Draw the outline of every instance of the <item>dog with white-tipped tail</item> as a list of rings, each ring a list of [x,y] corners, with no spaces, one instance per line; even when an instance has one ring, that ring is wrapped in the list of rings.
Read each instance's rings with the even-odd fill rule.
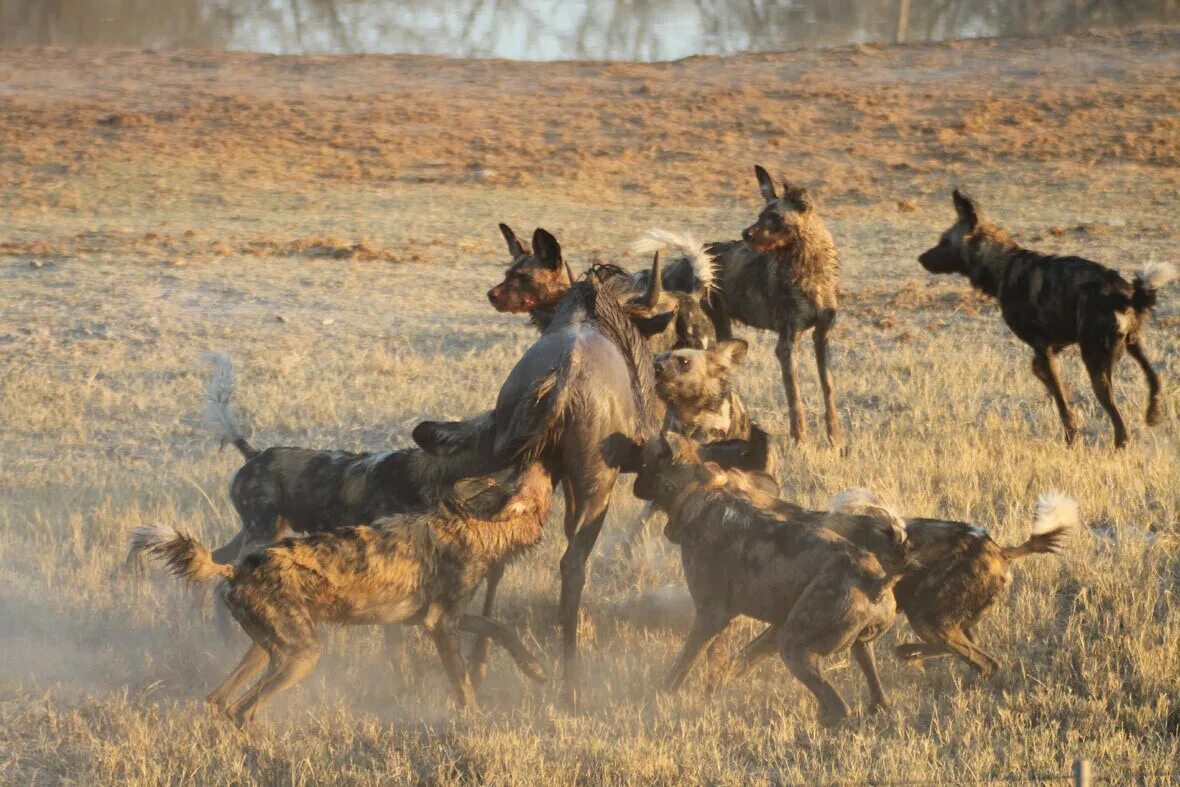
[[[831,502],[829,515],[820,524],[876,556],[889,571],[892,560],[903,557],[902,578],[894,588],[895,601],[922,642],[900,644],[894,653],[912,664],[940,656],[956,655],[984,677],[999,669],[1000,663],[979,645],[974,629],[1012,582],[1012,563],[1029,555],[1061,553],[1069,539],[1080,529],[1077,501],[1059,492],[1044,492],[1037,501],[1030,537],[1020,545],[1005,548],[994,541],[983,527],[969,523],[927,518],[902,519],[874,493],[861,489],[839,493]],[[766,493],[765,484],[756,486],[745,473],[727,471],[731,487],[740,489],[753,501],[787,519],[798,519],[799,507]],[[735,674],[742,675],[765,656],[772,654],[774,637],[769,630],[748,645],[739,658]],[[868,518],[848,515],[856,510],[871,515],[890,526],[874,525]],[[898,533],[904,533],[904,554],[898,555]]]

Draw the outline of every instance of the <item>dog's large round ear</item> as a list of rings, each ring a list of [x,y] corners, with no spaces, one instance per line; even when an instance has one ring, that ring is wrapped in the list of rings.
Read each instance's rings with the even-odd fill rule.
[[[512,229],[504,223],[500,223],[499,228],[507,243],[507,247],[510,255],[514,260],[527,255],[529,252],[518,239]]]
[[[953,201],[959,220],[965,224],[969,228],[973,228],[979,223],[982,213],[977,202],[957,188],[953,193]]]
[[[793,205],[801,213],[805,213],[814,209],[814,202],[809,192],[805,187],[792,185],[784,180],[782,197]]]
[[[741,364],[747,354],[748,344],[745,340],[737,339],[721,341],[711,349],[707,351],[714,362],[726,370]]]
[[[560,245],[554,236],[542,228],[538,228],[534,230],[533,241],[533,252],[550,270],[558,270],[562,265],[562,254]]]
[[[774,201],[778,198],[776,194],[773,181],[767,171],[759,165],[755,165],[754,170],[761,193],[765,201],[769,203]]]
[[[600,446],[601,453],[607,465],[616,468],[625,473],[638,473],[643,464],[643,458],[644,444],[621,433],[613,433],[603,440]]]

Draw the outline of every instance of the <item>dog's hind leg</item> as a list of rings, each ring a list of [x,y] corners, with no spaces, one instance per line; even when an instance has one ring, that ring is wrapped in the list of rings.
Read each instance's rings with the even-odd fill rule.
[[[473,646],[468,662],[467,668],[473,687],[478,690],[486,676],[490,648],[491,636],[486,633],[476,632],[478,636]],[[495,598],[498,586],[504,574],[504,563],[494,563],[489,568],[485,578],[485,594],[482,615],[486,620],[493,617]]]
[[[1162,420],[1161,395],[1161,384],[1158,376],[1146,355],[1140,339],[1136,337],[1128,337],[1126,346],[1128,354],[1138,363],[1146,378],[1149,389],[1148,404],[1145,418],[1147,425],[1152,426],[1158,425]]]
[[[1058,410],[1060,419],[1065,431],[1065,437],[1067,445],[1073,445],[1078,429],[1078,422],[1068,403],[1068,395],[1060,379],[1059,366],[1056,353],[1052,348],[1035,348],[1032,363],[1032,370],[1034,374],[1045,386],[1053,398]]]
[[[221,712],[225,710],[228,701],[237,691],[243,683],[268,664],[270,658],[266,651],[257,644],[252,644],[237,667],[229,674],[222,684],[207,696],[206,701],[217,711]]]
[[[830,361],[828,337],[835,320],[835,312],[828,312],[816,326],[813,337],[817,367],[824,401],[826,427],[830,445],[841,446],[844,439],[837,409],[829,365]]]
[[[770,625],[754,639],[746,644],[735,660],[732,669],[732,674],[735,679],[740,679],[750,672],[756,665],[775,653],[778,649],[777,640],[779,626],[775,625]]]
[[[826,726],[834,726],[845,720],[849,713],[849,708],[835,688],[823,675],[820,663],[820,655],[801,643],[789,642],[781,646],[780,653],[782,659],[794,676],[798,679],[813,693],[820,705],[820,722]]]
[[[1083,361],[1089,373],[1094,392],[1099,402],[1107,413],[1113,425],[1116,449],[1126,447],[1128,439],[1126,427],[1114,401],[1112,378],[1113,368],[1118,359],[1120,344],[1112,345],[1104,339],[1088,341],[1083,337],[1082,346]]]
[[[486,616],[464,614],[459,618],[458,630],[476,634],[484,641],[494,641],[508,651],[523,674],[538,683],[544,682],[546,678],[544,670],[539,661],[525,647],[518,636],[509,626]],[[468,675],[472,675],[473,671],[469,666]]]
[[[798,381],[796,354],[797,356],[799,334],[793,327],[785,326],[780,330],[779,338],[776,347],[776,355],[779,361],[789,410],[791,438],[796,442],[802,441],[806,434],[805,418]]]
[[[304,678],[312,671],[318,662],[322,648],[318,641],[312,641],[304,644],[296,650],[284,653],[277,668],[272,670],[251,690],[248,700],[235,706],[234,717],[237,724],[244,727],[252,722],[259,708],[278,694]]]
[[[872,710],[886,710],[889,706],[877,669],[874,652],[871,642],[857,641],[852,644],[851,652],[865,677],[869,688]]]
[[[704,648],[726,629],[734,616],[721,608],[697,610],[694,622],[680,653],[664,680],[662,690],[666,692],[674,692],[680,687]]]

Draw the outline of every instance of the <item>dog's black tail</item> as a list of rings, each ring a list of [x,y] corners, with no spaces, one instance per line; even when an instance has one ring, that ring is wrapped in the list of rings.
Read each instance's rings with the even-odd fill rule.
[[[217,352],[208,352],[201,357],[213,365],[213,373],[206,387],[203,423],[212,430],[222,446],[232,443],[248,461],[260,453],[247,440],[230,405],[230,399],[234,389],[233,366],[229,355]]]
[[[1157,291],[1171,281],[1177,277],[1177,269],[1172,263],[1153,262],[1145,265],[1143,269],[1136,273],[1133,283],[1132,305],[1136,312],[1142,314],[1154,308],[1157,302]]]

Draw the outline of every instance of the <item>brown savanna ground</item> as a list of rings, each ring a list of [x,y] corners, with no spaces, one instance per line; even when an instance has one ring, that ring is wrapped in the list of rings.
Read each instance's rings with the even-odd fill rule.
[[[1166,384],[1166,424],[1143,426],[1146,386],[1131,361],[1120,365],[1118,395],[1134,437],[1118,454],[1072,352],[1065,373],[1085,421],[1082,445],[1067,451],[1051,404],[995,309],[958,279],[932,279],[914,260],[951,221],[950,187],[961,183],[1029,245],[1092,257],[1129,272],[1152,260],[1176,261],[1180,158],[1180,31],[1126,35],[842,49],[649,64],[474,62],[405,57],[280,57],[200,52],[0,50],[0,781],[7,783],[354,783],[941,782],[1065,775],[1074,756],[1089,756],[1105,778],[1180,781],[1180,337],[1180,286],[1164,291],[1148,343]],[[843,302],[833,367],[851,446],[843,458],[814,435],[819,398],[809,351],[802,366],[813,438],[798,450],[784,446],[786,493],[815,506],[846,486],[870,485],[907,512],[977,520],[1005,544],[1024,538],[1037,492],[1060,487],[1079,499],[1087,528],[1065,555],[1021,562],[1008,601],[982,626],[983,641],[1007,669],[976,686],[957,663],[933,662],[924,674],[900,664],[888,650],[909,632],[901,621],[877,648],[894,710],[867,718],[863,682],[848,658],[833,659],[829,669],[854,707],[854,721],[836,734],[817,727],[811,698],[777,661],[709,696],[702,671],[674,698],[655,693],[684,628],[647,629],[625,612],[634,593],[679,583],[678,555],[655,532],[633,556],[617,547],[638,508],[623,483],[593,564],[582,631],[590,708],[572,716],[556,705],[556,689],[526,686],[503,654],[496,654],[483,712],[457,715],[430,644],[413,633],[390,659],[376,630],[332,631],[321,667],[245,735],[207,714],[199,698],[231,668],[244,644],[222,645],[204,608],[157,570],[138,583],[118,571],[131,527],[164,521],[221,542],[236,527],[225,486],[240,457],[217,449],[198,422],[204,349],[225,349],[239,364],[239,407],[250,414],[256,443],[371,449],[404,445],[418,419],[462,416],[490,406],[506,372],[534,336],[523,320],[493,313],[483,297],[507,260],[495,223],[555,231],[576,271],[594,260],[619,260],[628,242],[649,225],[692,230],[700,238],[732,238],[760,206],[750,166],[757,162],[811,186],[841,249]],[[539,551],[508,571],[502,614],[553,660],[561,530],[555,517]],[[759,419],[781,436],[787,425],[771,335],[749,335],[754,345],[739,385]]]

